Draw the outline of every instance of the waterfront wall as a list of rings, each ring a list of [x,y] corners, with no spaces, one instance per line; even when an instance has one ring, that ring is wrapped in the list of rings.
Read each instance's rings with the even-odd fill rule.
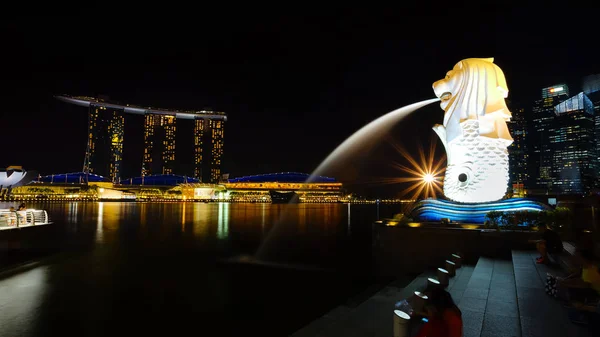
[[[60,244],[62,240],[55,224],[41,225],[28,227],[0,230],[0,270],[4,267],[19,263],[35,258],[58,252],[60,249]]]
[[[416,228],[388,226],[376,223],[373,227],[373,257],[375,266],[380,276],[397,277],[411,273],[419,273],[427,269],[443,266],[445,261],[451,254],[459,252],[464,255],[466,262],[475,262],[479,256],[486,256],[498,258],[510,257],[511,249],[533,249],[533,245],[528,243],[529,239],[535,237],[535,232],[527,231],[504,231],[434,227],[420,227]]]

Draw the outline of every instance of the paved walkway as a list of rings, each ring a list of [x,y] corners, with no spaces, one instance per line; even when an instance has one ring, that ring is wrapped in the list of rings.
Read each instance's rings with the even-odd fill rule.
[[[567,311],[557,300],[547,295],[544,288],[545,287],[546,273],[549,272],[555,275],[564,274],[561,270],[544,265],[536,264],[535,259],[538,255],[537,253],[528,251],[513,251],[512,255],[514,267],[521,329],[524,337],[553,336],[566,336],[570,337],[587,336],[592,336],[587,328],[571,323],[568,318]]]
[[[338,307],[294,333],[291,337],[343,337],[365,336],[374,337],[393,337],[393,311],[397,302],[413,295],[414,291],[423,290],[427,284],[427,278],[436,276],[434,272],[425,272],[417,277],[410,283],[402,288],[391,285],[384,288],[371,297],[354,308],[343,306]],[[471,277],[473,266],[464,266],[456,270],[456,276],[450,279],[448,289],[452,291],[464,292]]]
[[[592,336],[586,327],[575,325],[569,321],[566,309],[556,300],[547,295],[544,290],[546,272],[561,273],[544,265],[537,265],[534,260],[537,255],[532,252],[512,251],[512,261],[484,258],[480,258],[475,267],[465,266],[457,270],[456,276],[450,279],[448,290],[462,311],[463,317],[463,337],[585,337]],[[426,286],[428,277],[435,277],[433,272],[427,272],[422,274],[402,289],[392,286],[386,287],[364,302],[354,308],[343,306],[337,308],[294,333],[291,337],[301,337],[314,336],[319,337],[356,336],[393,337],[393,311],[396,301],[410,297],[416,289],[422,291]]]

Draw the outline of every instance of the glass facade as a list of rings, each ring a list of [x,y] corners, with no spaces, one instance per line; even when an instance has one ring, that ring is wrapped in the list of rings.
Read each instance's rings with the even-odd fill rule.
[[[88,133],[86,151],[84,160],[83,171],[87,174],[94,174],[106,177],[115,182],[119,181],[121,177],[121,169],[123,150],[124,128],[124,120],[123,111],[116,109],[112,109],[101,106],[90,105],[88,117]]]
[[[549,142],[552,149],[552,160],[553,164],[552,173],[554,192],[562,194],[584,194],[589,192],[595,187],[597,176],[597,163],[595,129],[594,111],[592,103],[585,94],[581,93],[555,106],[556,118],[554,126],[551,130]]]
[[[586,194],[592,191],[597,185],[598,173],[598,151],[597,134],[599,126],[595,117],[593,101],[583,92],[569,98],[567,86],[563,84],[542,89],[542,99],[536,102],[532,111],[532,122],[530,130],[530,146],[532,150],[529,170],[531,187],[537,194]]]
[[[528,189],[541,193],[549,193],[552,189],[552,149],[549,141],[555,121],[555,106],[568,99],[568,88],[565,84],[561,84],[542,89],[542,98],[534,103],[529,131],[529,140],[530,160],[528,169],[530,178],[528,184]]]
[[[525,109],[521,108],[511,109],[512,110],[512,118],[507,124],[514,141],[508,148],[509,159],[510,185],[513,191],[513,195],[524,195],[529,182],[528,161],[529,163],[528,140],[528,130],[525,115]]]

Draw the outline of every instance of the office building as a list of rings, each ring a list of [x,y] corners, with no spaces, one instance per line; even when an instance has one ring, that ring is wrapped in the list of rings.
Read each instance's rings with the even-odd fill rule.
[[[55,98],[68,103],[86,107],[89,111],[88,136],[83,172],[96,174],[108,178],[114,182],[120,181],[123,162],[124,114],[135,114],[144,116],[143,151],[141,170],[141,176],[181,174],[187,175],[191,173],[202,182],[209,183],[217,183],[221,176],[221,166],[224,144],[224,125],[227,118],[226,113],[202,110],[198,111],[185,111],[170,109],[159,109],[112,102],[105,98],[100,98],[62,95]],[[185,169],[178,168],[177,164],[180,159],[176,159],[177,122],[182,121],[188,123],[193,123],[194,143],[189,154],[184,152],[194,163],[193,172],[178,172]]]
[[[173,174],[175,169],[175,143],[176,121],[176,115],[171,115],[146,114],[144,121],[144,150],[141,176],[157,174]]]
[[[224,134],[224,125],[223,121],[219,120],[212,120],[212,118],[209,122],[211,134],[211,147],[210,170],[210,182],[214,183],[219,182],[221,175],[221,159],[223,154]]]
[[[569,90],[567,84],[560,84],[542,89],[541,99],[536,101],[532,109],[531,120],[528,137],[529,141],[530,160],[528,164],[529,178],[528,189],[537,194],[542,193],[550,193],[552,189],[552,150],[549,140],[551,135],[551,131],[554,127],[556,113],[554,107],[569,98]]]
[[[582,92],[555,106],[556,121],[550,131],[549,143],[552,150],[552,183],[553,191],[558,194],[587,194],[596,186],[597,172],[597,157],[595,131],[594,109],[591,100]]]
[[[600,74],[597,74],[584,77],[582,86],[584,94],[589,97],[592,102],[594,108],[595,130],[596,146],[597,158],[596,158],[598,165],[600,169]],[[600,175],[597,183],[597,187],[600,187]]]
[[[114,182],[118,181],[121,177],[121,170],[123,150],[124,126],[124,118],[122,111],[102,106],[89,106],[88,122],[87,143],[83,167],[84,172],[100,175],[106,177]]]
[[[202,182],[217,183],[221,180],[221,162],[223,154],[224,142],[224,120],[214,119],[199,119],[195,121],[194,134],[194,177],[201,180]]]
[[[527,142],[528,128],[525,116],[525,108],[511,108],[512,116],[511,120],[507,122],[507,125],[514,141],[508,148],[509,162],[510,184],[514,196],[524,196],[529,182],[528,161],[529,163],[529,145]]]

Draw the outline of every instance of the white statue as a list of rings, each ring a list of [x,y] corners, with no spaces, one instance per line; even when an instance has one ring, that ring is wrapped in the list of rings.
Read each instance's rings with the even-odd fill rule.
[[[445,78],[434,83],[433,88],[435,95],[441,99],[441,108],[445,111],[443,125],[435,125],[433,129],[441,139],[447,153],[447,166],[444,182],[444,195],[454,201],[471,203],[497,201],[503,198],[507,189],[509,178],[509,167],[507,147],[513,142],[505,122],[510,120],[511,114],[506,105],[505,99],[509,93],[503,71],[493,63],[493,58],[471,58],[460,61],[447,74]]]

